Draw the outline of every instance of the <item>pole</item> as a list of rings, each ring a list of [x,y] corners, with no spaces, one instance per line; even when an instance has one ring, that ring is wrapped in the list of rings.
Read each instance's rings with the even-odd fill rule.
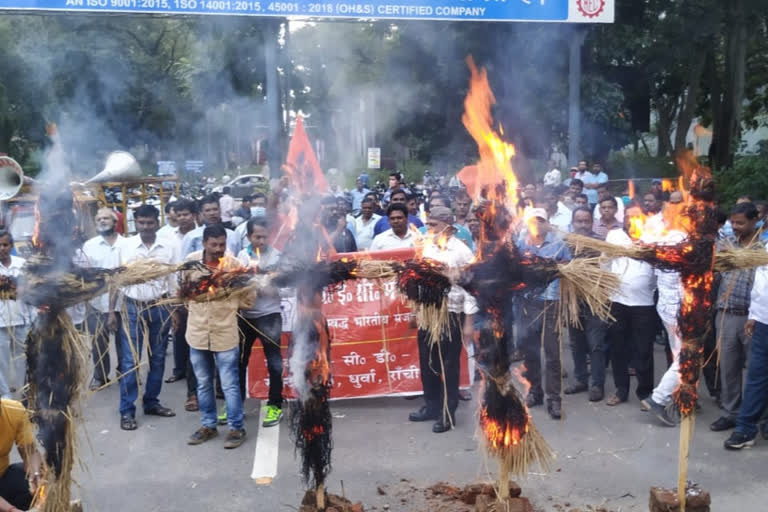
[[[568,144],[568,153],[569,165],[574,165],[582,156],[580,148],[581,142],[581,123],[580,90],[582,70],[581,53],[582,46],[587,33],[585,28],[579,27],[575,27],[570,39],[569,44],[570,55],[569,62],[569,89]]]
[[[277,71],[278,61],[278,40],[279,20],[268,19],[262,22],[266,24],[265,41],[266,93],[268,137],[267,160],[270,171],[270,178],[279,179],[281,175],[282,152],[280,135],[282,123],[280,104],[280,92],[279,79]]]

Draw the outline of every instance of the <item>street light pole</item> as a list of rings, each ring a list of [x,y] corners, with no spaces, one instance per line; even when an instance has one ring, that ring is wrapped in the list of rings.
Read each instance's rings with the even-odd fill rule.
[[[580,93],[582,70],[581,51],[587,32],[586,27],[576,26],[572,34],[569,43],[570,56],[569,61],[569,89],[568,144],[568,153],[569,165],[575,165],[582,157],[580,145],[581,145],[581,116]]]

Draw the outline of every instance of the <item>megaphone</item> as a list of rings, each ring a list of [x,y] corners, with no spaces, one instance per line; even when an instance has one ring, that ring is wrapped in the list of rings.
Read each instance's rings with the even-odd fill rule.
[[[113,151],[107,157],[103,170],[95,176],[84,183],[119,181],[129,178],[138,178],[142,176],[142,171],[135,157],[129,153],[124,151]]]
[[[12,158],[8,156],[0,156],[0,200],[7,200],[16,196],[21,189],[24,182],[24,174],[20,165]]]

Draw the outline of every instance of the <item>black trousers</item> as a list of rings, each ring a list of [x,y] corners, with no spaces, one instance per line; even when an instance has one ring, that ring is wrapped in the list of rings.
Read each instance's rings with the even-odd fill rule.
[[[282,408],[283,374],[283,360],[280,345],[282,330],[282,318],[280,313],[275,313],[256,318],[239,318],[241,358],[239,367],[240,389],[243,400],[247,396],[245,392],[246,384],[246,372],[253,344],[256,338],[260,339],[263,347],[269,376],[269,392],[267,404]]]
[[[186,334],[188,318],[188,309],[185,307],[180,307],[176,309],[178,316],[178,324],[173,333],[174,359],[174,366],[173,374],[177,376],[184,376],[186,380],[188,398],[197,395],[197,381],[191,361],[189,346],[186,339]]]
[[[103,384],[107,382],[111,367],[110,353],[109,348],[109,340],[110,334],[107,328],[108,313],[103,313],[89,306],[86,320],[88,332],[92,337],[92,358],[94,366],[94,380]],[[122,344],[120,341],[120,331],[118,330],[116,336],[116,347],[117,363],[115,367],[117,375],[120,371],[122,356]],[[121,325],[120,313],[116,313],[118,329]]]
[[[32,500],[32,496],[30,492],[25,470],[22,463],[17,463],[9,466],[6,471],[0,479],[0,496],[13,506],[21,510],[28,510]]]
[[[437,343],[430,343],[431,339],[427,331],[419,329],[417,337],[418,342],[420,365],[420,374],[426,407],[431,413],[438,414],[444,411],[443,406],[447,402],[448,412],[453,416],[458,405],[460,361],[460,356],[462,348],[462,328],[465,314],[449,313],[449,328],[440,338]]]
[[[654,306],[629,306],[614,302],[611,306],[611,313],[615,320],[608,328],[608,337],[610,345],[610,357],[617,396],[623,400],[627,399],[629,393],[630,381],[628,369],[631,360],[634,364],[636,373],[637,383],[636,395],[641,400],[646,398],[652,393],[654,386],[654,372],[653,349],[657,314]]]
[[[550,301],[531,299],[521,301],[521,351],[523,352],[525,369],[523,376],[530,384],[529,394],[538,398],[543,398],[545,394],[548,401],[559,402],[562,384],[559,338],[556,330],[557,310],[555,301]],[[542,369],[541,354],[543,347],[545,358],[544,390],[542,388]]]

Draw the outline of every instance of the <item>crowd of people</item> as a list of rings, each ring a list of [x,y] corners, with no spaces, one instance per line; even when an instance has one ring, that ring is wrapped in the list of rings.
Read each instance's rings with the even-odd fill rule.
[[[187,441],[194,446],[218,436],[218,425],[228,425],[224,448],[238,448],[245,440],[243,401],[246,396],[246,367],[256,338],[263,346],[269,374],[269,396],[263,427],[278,425],[283,415],[283,355],[279,346],[282,328],[280,290],[271,290],[256,297],[168,306],[168,300],[178,292],[175,275],[107,293],[69,311],[74,324],[92,339],[92,390],[99,390],[113,381],[119,386],[119,426],[126,431],[137,430],[136,403],[141,392],[143,414],[168,418],[175,416],[174,409],[159,401],[163,384],[186,380],[185,411],[200,413],[201,425]],[[679,276],[628,258],[615,258],[606,263],[622,282],[611,303],[612,322],[603,321],[584,307],[580,314],[581,327],[571,327],[566,334],[574,369],[565,388],[556,318],[557,280],[541,291],[514,299],[507,343],[515,361],[524,361],[528,408],[545,405],[551,419],[562,418],[561,395],[585,393],[588,400],[614,406],[629,401],[632,385],[640,405],[669,427],[677,424],[670,404],[678,379],[678,358],[681,342],[676,320],[682,291]],[[107,207],[95,214],[96,236],[84,242],[76,260],[79,264],[110,269],[145,259],[170,264],[194,260],[215,269],[227,258],[228,264],[273,269],[290,250],[290,229],[286,210],[287,182],[281,181],[269,195],[254,193],[236,202],[227,189],[199,200],[176,198],[166,206],[163,227],[156,207],[142,204],[133,214],[137,235],[127,237],[118,233],[118,215]],[[366,174],[357,179],[353,190],[322,196],[319,211],[299,211],[299,221],[315,224],[337,252],[376,251],[422,246],[424,256],[456,269],[471,263],[482,243],[479,214],[485,206],[483,200],[475,201],[457,181],[443,187],[432,179],[417,187],[405,185],[402,174],[391,173],[386,191],[369,190]],[[684,236],[676,226],[684,193],[665,189],[659,179],[635,196],[616,195],[602,166],[581,161],[564,182],[553,170],[540,182],[519,187],[520,224],[508,234],[524,251],[561,262],[578,256],[563,242],[563,233],[572,232],[622,246],[638,240],[673,243]],[[736,450],[754,443],[768,399],[768,268],[719,273],[713,288],[714,328],[705,348],[704,385],[722,411],[710,430],[732,432],[724,447]],[[39,475],[40,461],[22,401],[25,378],[25,338],[36,315],[33,309],[17,300],[0,300],[0,512],[26,509],[30,498],[25,475]],[[409,416],[410,421],[430,421],[435,434],[451,430],[459,400],[472,398],[459,390],[459,360],[463,348],[472,353],[479,312],[475,298],[455,284],[447,297],[451,320],[440,341],[442,365],[437,369],[431,363],[437,356],[425,330],[418,333],[424,404]],[[721,214],[718,247],[764,248],[768,238],[767,203],[743,196],[728,214]],[[0,275],[19,277],[25,260],[12,254],[14,242],[9,231],[0,230]],[[665,345],[668,368],[657,383],[654,371],[654,343]],[[146,345],[149,366],[142,390],[136,373]],[[169,340],[173,347],[173,369],[165,379],[166,351]],[[16,442],[24,462],[10,466],[8,454]],[[606,376],[610,367],[615,391],[606,397]],[[642,219],[642,229],[637,234],[633,220]],[[220,410],[216,398],[225,400]]]

